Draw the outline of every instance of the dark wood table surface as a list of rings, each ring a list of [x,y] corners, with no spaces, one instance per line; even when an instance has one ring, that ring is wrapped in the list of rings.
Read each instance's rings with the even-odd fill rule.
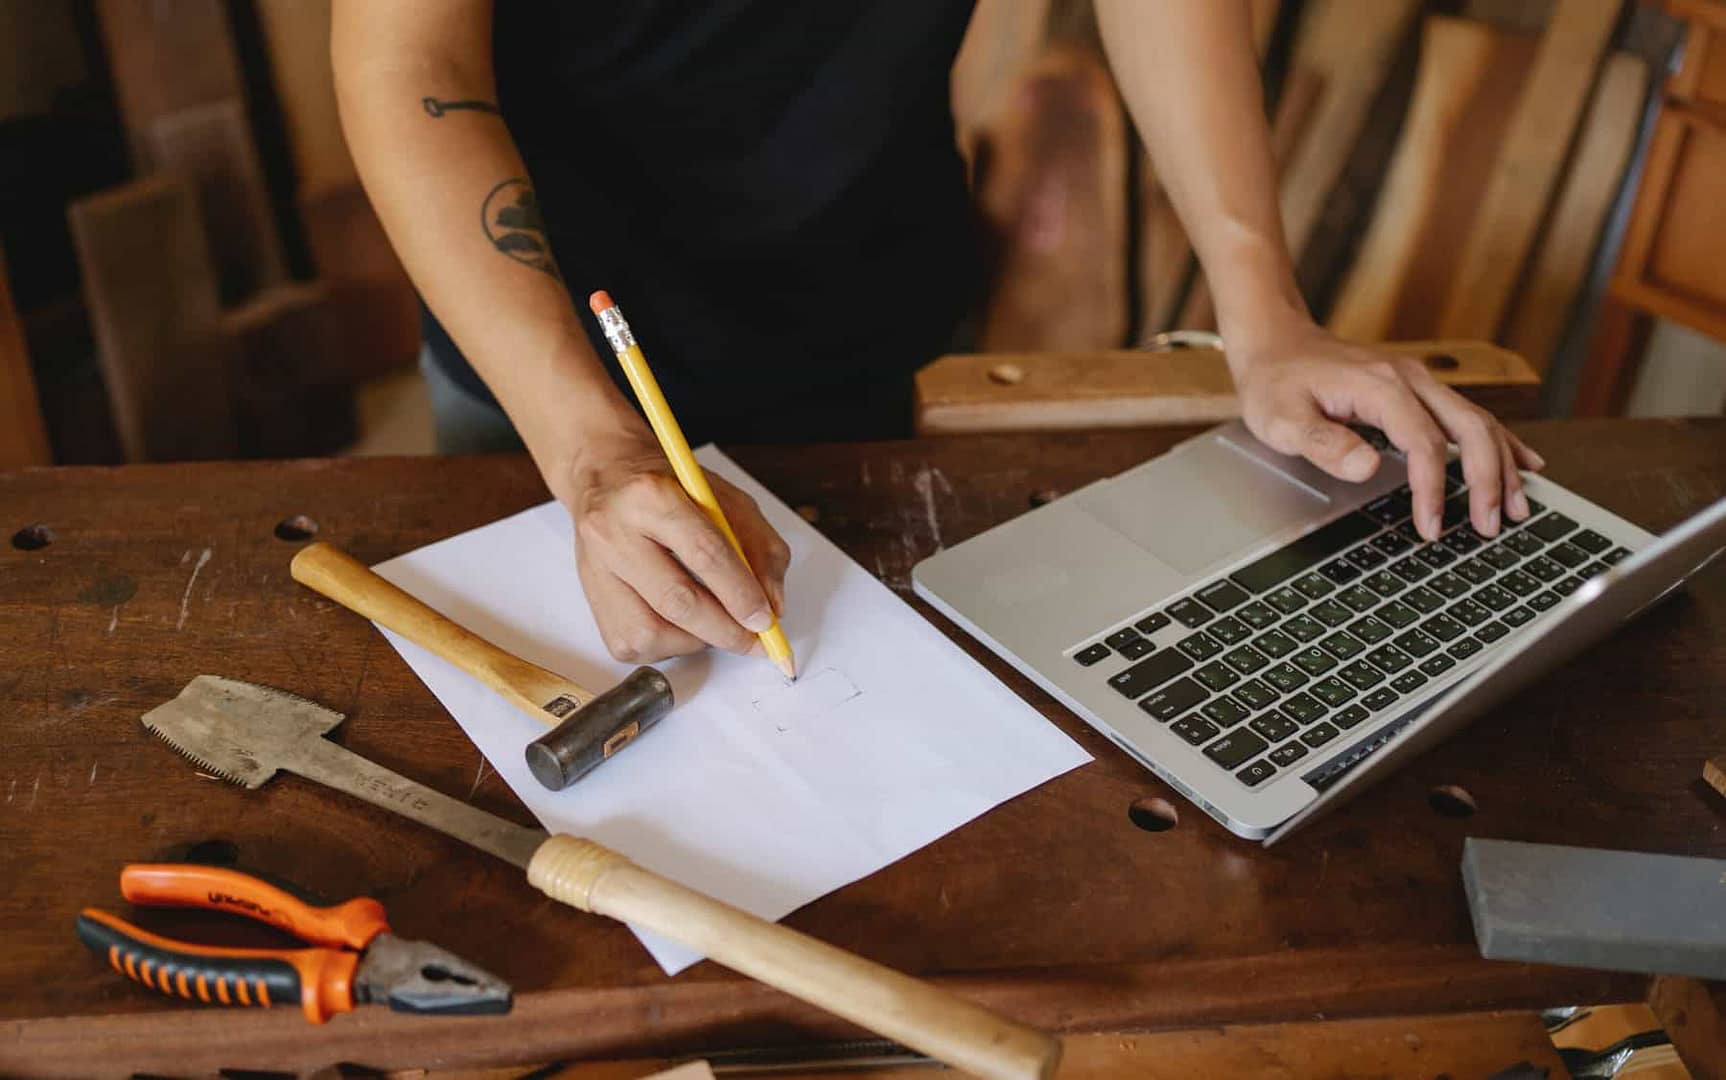
[[[537,503],[545,493],[525,458],[353,460],[42,470],[0,473],[0,1074],[128,1068],[173,1073],[231,1065],[301,1069],[342,1060],[382,1067],[673,1052],[853,1037],[855,1029],[707,962],[668,980],[623,927],[564,909],[530,889],[516,869],[379,810],[284,773],[255,793],[205,778],[142,729],[138,717],[202,672],[284,687],[348,714],[334,738],[374,760],[511,819],[531,819],[428,692],[370,625],[293,583],[286,569],[298,542],[277,537],[279,522],[304,514],[325,538],[372,563]],[[1681,595],[1325,819],[1269,852],[1232,837],[1019,676],[917,605],[1098,759],[1019,798],[876,874],[793,913],[788,924],[1058,1031],[1090,1031],[1336,1016],[1473,1010],[1639,999],[1642,977],[1484,961],[1476,952],[1457,870],[1465,835],[1726,857],[1726,805],[1699,781],[1703,758],[1726,749],[1726,567],[1713,567]],[[181,859],[191,854],[280,874],[332,899],[365,893],[383,900],[400,935],[434,940],[513,981],[516,1011],[497,1020],[421,1019],[369,1008],[313,1030],[296,1011],[187,1009],[121,979],[75,942],[72,917],[87,903],[125,912],[114,880],[122,862]],[[1171,430],[1086,435],[985,437],[786,449],[737,447],[733,456],[790,504],[815,508],[817,527],[906,596],[916,560],[1025,510],[1033,500],[1123,469],[1191,433]],[[1663,530],[1726,493],[1726,421],[1533,423],[1519,429],[1551,462],[1549,475],[1650,529]],[[224,942],[246,936],[212,915],[145,912],[137,920],[160,931]],[[1176,828],[1152,834],[1128,820],[1129,803],[1163,794],[1181,810]],[[1467,819],[1436,812],[1429,795],[1442,784],[1465,788],[1479,808]]]

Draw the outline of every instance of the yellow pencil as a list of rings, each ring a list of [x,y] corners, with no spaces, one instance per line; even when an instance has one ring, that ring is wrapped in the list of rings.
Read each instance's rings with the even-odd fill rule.
[[[607,292],[601,290],[591,294],[590,305],[618,359],[633,390],[681,485],[688,496],[703,508],[747,567],[748,561],[658,384],[626,320]],[[793,653],[775,617],[770,627],[758,635],[767,654],[788,679],[796,677]]]

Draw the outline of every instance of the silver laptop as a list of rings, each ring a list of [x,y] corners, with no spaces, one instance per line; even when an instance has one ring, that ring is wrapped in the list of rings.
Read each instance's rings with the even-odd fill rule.
[[[1239,836],[1272,843],[1594,641],[1684,580],[1726,547],[1726,499],[1658,538],[1536,474],[1524,478],[1533,514],[1486,541],[1467,523],[1467,496],[1458,462],[1448,467],[1443,539],[1425,544],[1412,526],[1405,465],[1393,450],[1370,482],[1350,485],[1263,446],[1238,421],[1206,433],[1143,465],[1079,490],[923,561],[912,573],[916,592]]]

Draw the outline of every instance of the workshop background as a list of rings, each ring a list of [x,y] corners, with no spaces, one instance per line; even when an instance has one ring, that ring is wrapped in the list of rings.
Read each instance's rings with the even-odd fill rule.
[[[327,49],[328,0],[0,0],[0,465],[431,451],[430,409],[414,366],[419,331],[413,294],[361,192],[337,122]],[[1525,356],[1539,377],[1537,412],[1549,415],[1721,413],[1726,401],[1726,57],[1726,2],[1715,0],[1256,0],[1253,4],[1289,240],[1313,311],[1339,334],[1361,340],[1490,339]],[[993,233],[994,284],[980,323],[985,353],[1083,352],[1154,345],[1163,331],[1213,329],[1209,290],[1112,85],[1088,0],[981,0],[953,75],[953,109],[979,206]]]

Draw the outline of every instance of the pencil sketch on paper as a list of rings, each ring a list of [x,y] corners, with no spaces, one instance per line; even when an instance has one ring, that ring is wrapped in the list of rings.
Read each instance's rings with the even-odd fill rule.
[[[821,717],[848,701],[860,696],[862,692],[846,674],[838,669],[829,667],[806,675],[794,681],[777,682],[763,687],[753,695],[752,704],[755,710],[782,732]]]

